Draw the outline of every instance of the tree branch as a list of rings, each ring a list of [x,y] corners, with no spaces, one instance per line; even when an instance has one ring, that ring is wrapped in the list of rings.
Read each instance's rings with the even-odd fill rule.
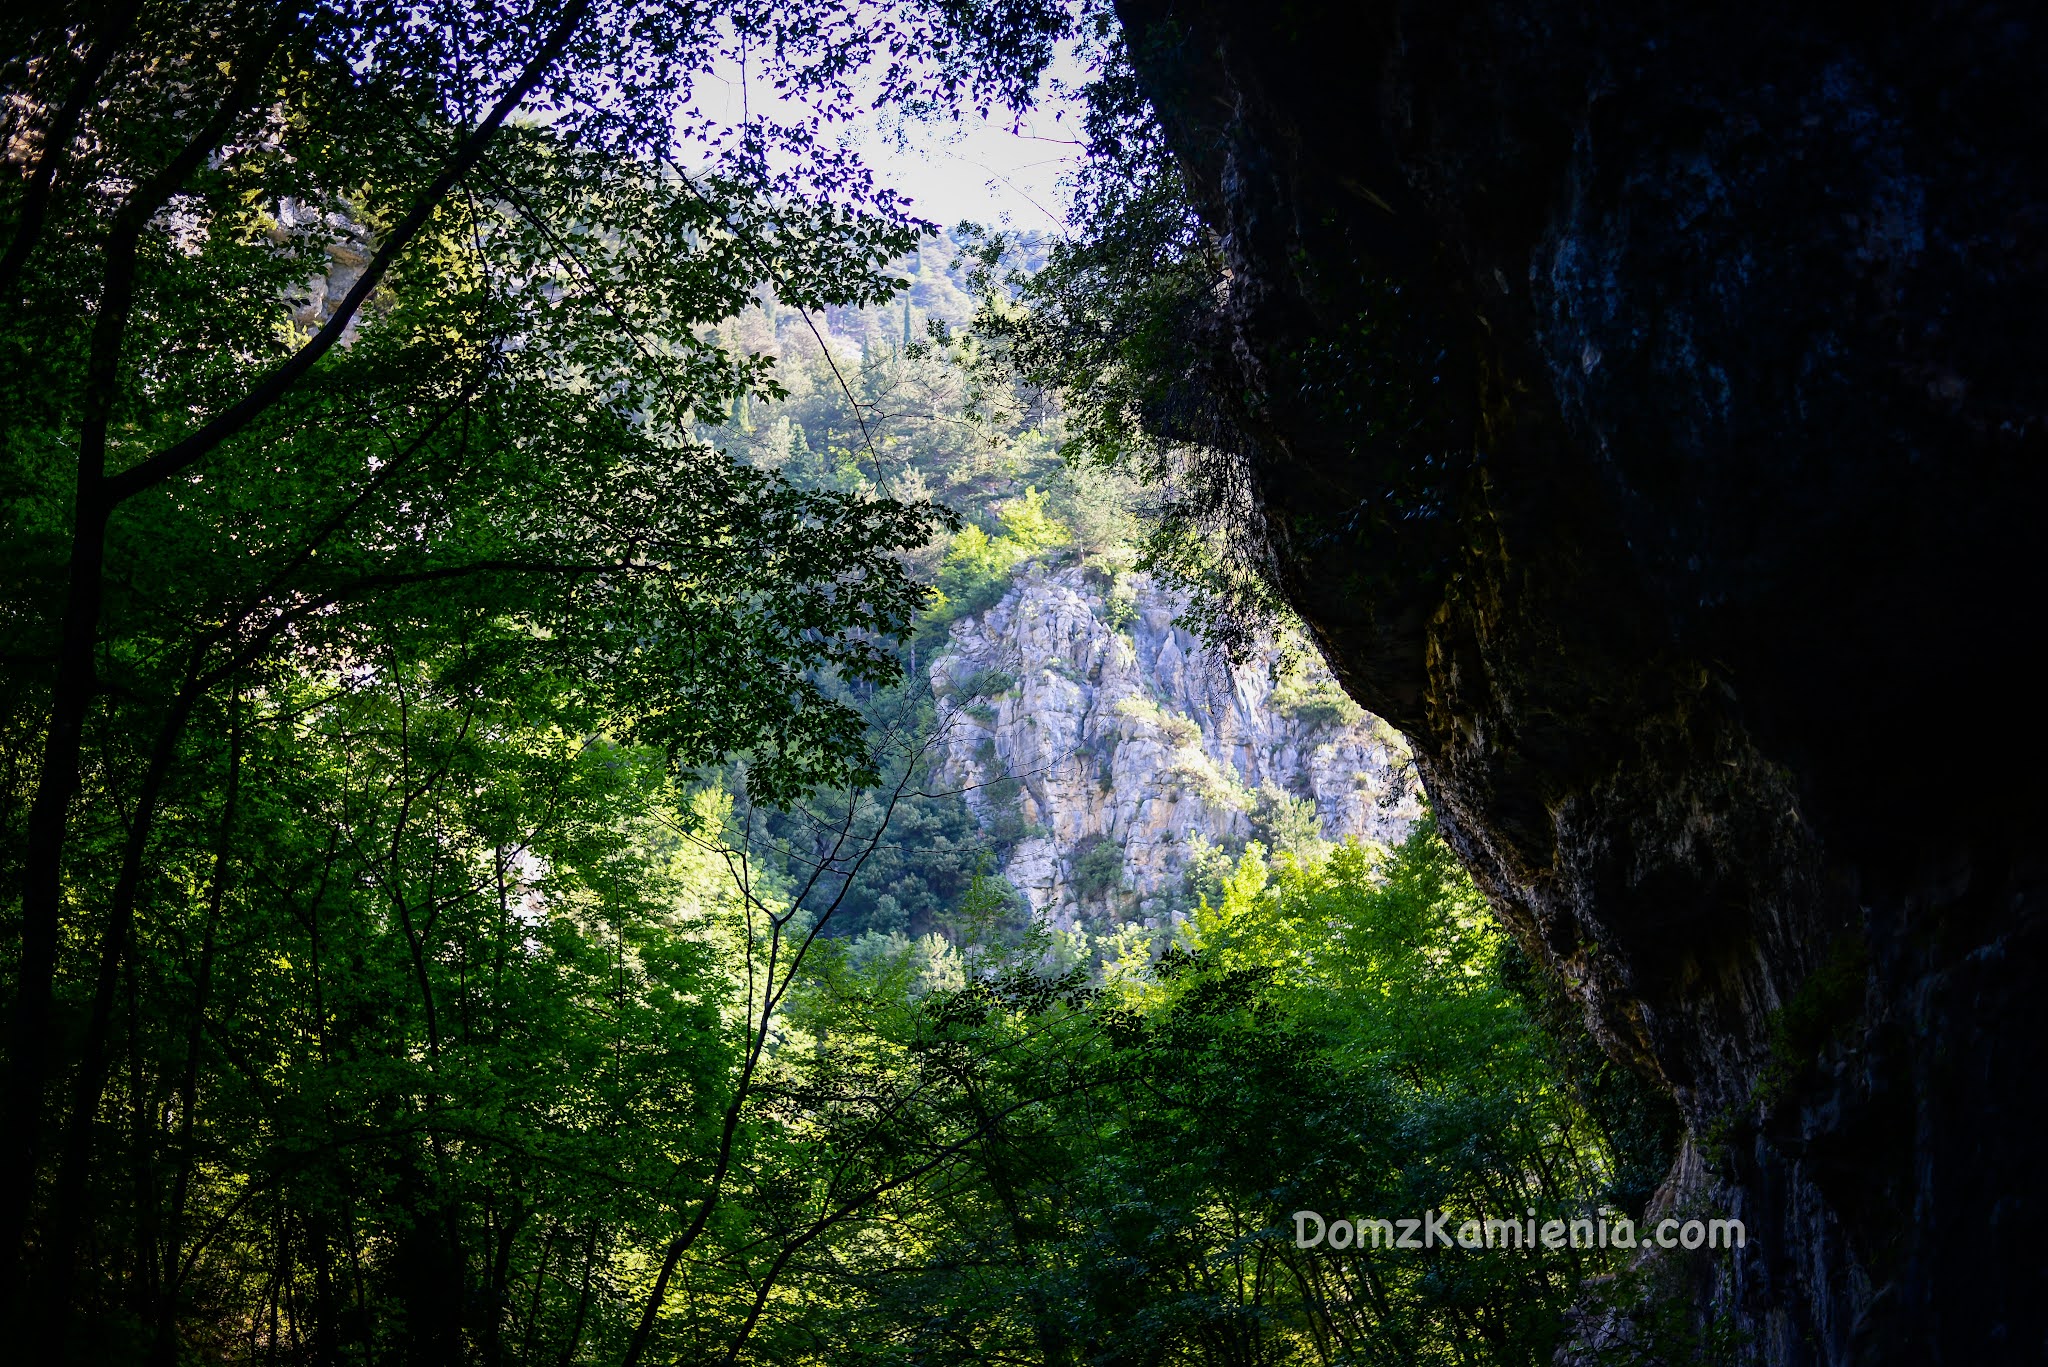
[[[186,470],[271,407],[337,343],[366,300],[454,188],[477,163],[500,128],[560,56],[592,6],[594,0],[572,0],[552,32],[491,111],[471,133],[390,234],[330,318],[308,342],[255,386],[247,395],[186,438],[105,481],[105,504],[110,507]]]
[[[25,193],[20,220],[4,256],[0,256],[0,302],[8,298],[42,232],[57,173],[63,168],[90,99],[140,10],[140,0],[126,0],[108,12],[70,95],[48,128],[35,173]]]

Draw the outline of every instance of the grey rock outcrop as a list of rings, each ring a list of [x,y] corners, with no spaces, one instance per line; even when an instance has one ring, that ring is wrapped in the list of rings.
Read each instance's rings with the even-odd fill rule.
[[[1002,872],[1035,908],[1062,928],[1088,920],[1141,918],[1156,923],[1184,907],[1189,859],[1201,840],[1223,847],[1259,836],[1290,805],[1301,828],[1310,802],[1320,839],[1398,842],[1419,814],[1418,792],[1405,747],[1390,728],[1347,702],[1318,661],[1276,672],[1277,648],[1234,666],[1175,624],[1181,600],[1146,576],[1132,576],[1128,594],[1112,599],[1098,578],[1080,569],[1031,567],[994,608],[953,625],[950,650],[929,665],[941,719],[939,781],[962,790],[984,826],[1014,833]],[[1108,843],[1121,860],[1093,853]]]

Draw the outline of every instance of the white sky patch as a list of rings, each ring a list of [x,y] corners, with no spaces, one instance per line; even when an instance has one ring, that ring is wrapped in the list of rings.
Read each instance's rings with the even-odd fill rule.
[[[881,183],[910,199],[911,212],[947,228],[966,220],[990,227],[1057,233],[1066,231],[1069,194],[1064,182],[1082,159],[1081,103],[1072,93],[1088,76],[1069,48],[1062,49],[1040,87],[1038,105],[1020,117],[996,108],[986,119],[968,109],[956,120],[920,121],[892,109],[870,110],[839,129],[833,139],[855,150]],[[722,123],[737,125],[746,115],[789,118],[795,114],[758,75],[744,82],[736,63],[696,78],[692,108]],[[856,98],[872,102],[870,83],[855,81]]]

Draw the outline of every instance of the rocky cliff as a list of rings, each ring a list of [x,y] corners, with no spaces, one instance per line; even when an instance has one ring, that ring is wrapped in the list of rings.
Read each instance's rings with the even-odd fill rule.
[[[1734,1260],[1696,1268],[1699,1322],[1724,1325],[1739,1357],[1775,1364],[2040,1361],[2048,1346],[2040,1078],[2048,1068],[2048,1018],[2031,999],[2048,961],[2044,738],[2029,655],[2048,576],[2036,545],[2048,458],[2048,107],[2037,96],[2048,38],[2038,7],[1434,2],[1244,6],[1212,0],[1118,0],[1136,70],[1223,264],[1196,341],[1207,349],[1208,432],[1230,436],[1260,497],[1281,582],[1353,696],[1406,733],[1447,828],[1521,942],[1575,991],[1598,1038],[1671,1090],[1694,1136],[1664,1195],[1740,1214],[1751,1240]]]
[[[1183,603],[1144,575],[1129,576],[1119,592],[1089,570],[1027,568],[995,607],[952,625],[950,650],[929,665],[940,714],[940,783],[962,790],[986,830],[1008,834],[1003,873],[1037,910],[1065,929],[1084,921],[1141,919],[1155,925],[1186,905],[1189,860],[1203,842],[1220,848],[1256,837],[1397,842],[1420,813],[1413,770],[1399,737],[1346,699],[1318,661],[1281,662],[1272,648],[1232,666],[1174,624]]]

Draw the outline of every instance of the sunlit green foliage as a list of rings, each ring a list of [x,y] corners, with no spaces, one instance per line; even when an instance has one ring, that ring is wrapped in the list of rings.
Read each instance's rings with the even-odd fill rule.
[[[789,480],[702,441],[703,415],[749,414],[780,394],[768,359],[721,344],[717,328],[771,289],[805,311],[880,305],[921,229],[832,142],[859,76],[900,104],[1012,101],[1031,85],[1064,13],[1028,3],[669,5],[625,0],[308,6],[209,2],[39,6],[7,17],[0,60],[0,343],[4,768],[0,807],[9,1092],[0,1126],[0,1308],[9,1345],[44,1362],[280,1356],[321,1362],[636,1359],[651,1349],[660,1269],[720,1244],[758,1143],[747,1098],[803,939],[825,916],[803,878],[737,883],[724,855],[684,859],[684,784],[744,760],[742,806],[881,775],[853,690],[900,676],[895,647],[928,597],[910,558],[948,521],[922,500]],[[721,124],[690,93],[737,63],[781,93],[777,114]]]
[[[893,266],[907,285],[900,304],[803,312],[771,296],[718,331],[726,347],[773,360],[778,396],[723,414],[704,436],[758,469],[773,469],[807,488],[886,492],[908,500],[930,498],[960,515],[962,524],[933,538],[912,559],[938,589],[921,620],[917,643],[924,655],[942,647],[951,622],[995,606],[1020,567],[1033,563],[1079,563],[1114,581],[1132,565],[1140,528],[1138,487],[1128,475],[1062,458],[1063,418],[1041,395],[1006,376],[973,333],[953,330],[973,318],[976,231],[957,230],[927,239]],[[1046,259],[1043,241],[1027,238],[1007,243],[1003,263],[1026,276]]]
[[[1248,849],[1163,958],[1139,952],[1086,993],[1053,976],[1048,933],[984,960],[978,983],[933,973],[951,951],[941,944],[853,956],[829,993],[835,1003],[909,998],[917,1025],[948,1045],[989,1106],[1022,1096],[1059,1097],[1008,1111],[946,1182],[876,1204],[863,1237],[809,1262],[787,1291],[791,1360],[974,1363],[1546,1363],[1579,1278],[1621,1265],[1619,1250],[1313,1252],[1294,1247],[1293,1211],[1397,1218],[1435,1209],[1466,1215],[1583,1216],[1602,1204],[1620,1163],[1503,968],[1511,950],[1440,839],[1427,826],[1386,856],[1350,844],[1307,863]]]

